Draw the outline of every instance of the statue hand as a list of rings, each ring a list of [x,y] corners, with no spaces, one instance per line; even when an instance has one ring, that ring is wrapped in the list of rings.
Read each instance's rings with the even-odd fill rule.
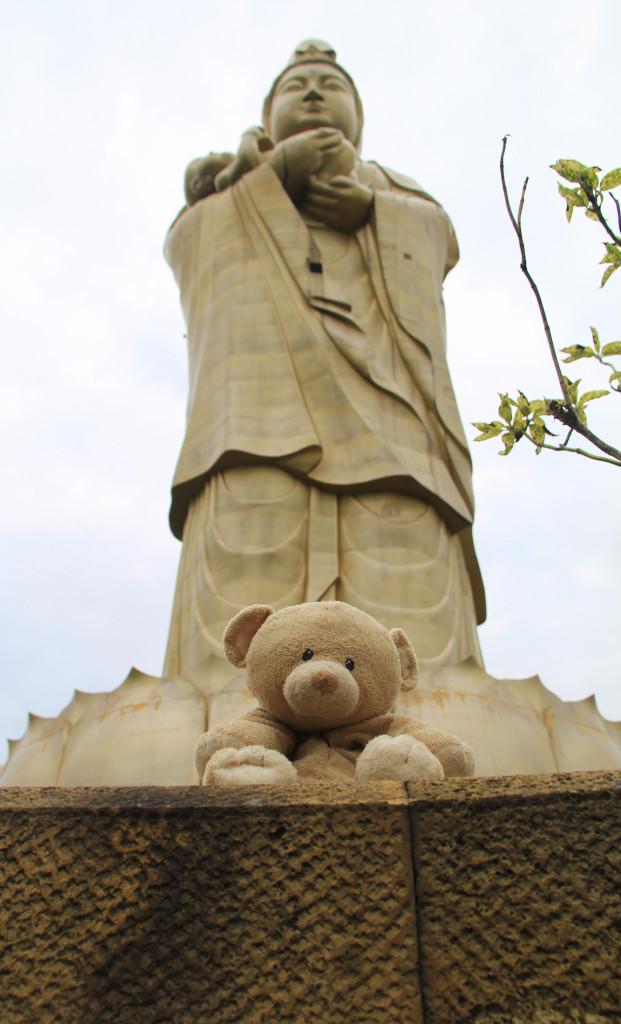
[[[307,184],[310,177],[320,170],[325,160],[335,154],[344,142],[344,136],[340,130],[329,128],[318,128],[292,136],[280,142],[268,155],[266,159],[280,179],[290,198],[295,201]]]
[[[350,178],[338,176],[325,183],[314,177],[309,180],[303,194],[299,207],[304,214],[344,233],[353,233],[366,222],[373,202],[373,190]]]
[[[272,149],[274,145],[273,140],[263,128],[257,126],[249,129],[243,133],[237,153],[230,165],[220,172],[215,179],[215,190],[220,193],[240,179],[242,176],[261,162],[262,154]]]

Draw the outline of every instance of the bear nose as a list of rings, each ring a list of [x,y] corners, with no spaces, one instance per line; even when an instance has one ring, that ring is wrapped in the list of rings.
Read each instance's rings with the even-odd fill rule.
[[[316,670],[311,677],[311,684],[313,688],[319,690],[322,695],[331,694],[337,689],[338,681],[332,673],[326,670]]]

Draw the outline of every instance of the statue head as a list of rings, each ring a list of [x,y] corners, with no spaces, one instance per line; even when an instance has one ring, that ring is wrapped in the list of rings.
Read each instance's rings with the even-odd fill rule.
[[[312,38],[299,44],[285,68],[275,80],[263,104],[263,126],[276,142],[303,131],[319,127],[338,127],[356,148],[360,150],[363,122],[362,105],[354,83],[349,74],[336,61],[336,52],[325,42]]]

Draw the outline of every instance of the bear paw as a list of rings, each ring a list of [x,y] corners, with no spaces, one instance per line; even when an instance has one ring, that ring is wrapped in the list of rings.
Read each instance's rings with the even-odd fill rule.
[[[248,785],[289,785],[297,782],[298,776],[296,768],[283,754],[259,745],[242,747],[241,749],[223,748],[212,756],[206,766],[202,779],[203,785],[213,785],[223,787],[234,787]]]
[[[428,748],[421,742],[408,735],[393,737],[382,735],[371,740],[359,756],[356,767],[356,780],[362,782],[382,780],[405,781],[423,780],[432,781],[441,781],[444,777],[444,771],[440,762]]]
[[[448,741],[437,750],[437,755],[443,766],[445,778],[475,776],[475,763],[472,749],[456,737],[448,737]]]

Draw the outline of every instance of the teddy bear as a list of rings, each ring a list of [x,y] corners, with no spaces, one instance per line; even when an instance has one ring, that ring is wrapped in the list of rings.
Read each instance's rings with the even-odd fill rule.
[[[458,738],[392,711],[399,692],[416,688],[418,669],[414,648],[401,628],[387,629],[364,611],[340,601],[319,601],[276,610],[264,604],[243,608],[227,625],[223,639],[226,657],[233,665],[246,669],[247,685],[259,706],[234,722],[205,733],[196,745],[195,762],[201,784],[228,787],[251,784],[290,785],[304,779],[367,781],[380,780],[436,780],[475,773],[472,750]]]

